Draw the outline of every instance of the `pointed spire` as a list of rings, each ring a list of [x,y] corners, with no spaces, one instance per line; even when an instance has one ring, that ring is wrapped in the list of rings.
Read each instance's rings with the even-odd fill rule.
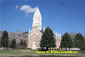
[[[19,28],[18,30],[17,28],[16,32],[20,32]]]
[[[30,33],[30,28],[29,30],[29,35]]]

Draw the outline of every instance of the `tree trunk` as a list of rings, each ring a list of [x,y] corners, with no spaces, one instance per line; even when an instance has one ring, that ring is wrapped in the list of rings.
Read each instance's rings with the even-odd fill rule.
[[[48,47],[46,47],[46,52],[48,49]]]

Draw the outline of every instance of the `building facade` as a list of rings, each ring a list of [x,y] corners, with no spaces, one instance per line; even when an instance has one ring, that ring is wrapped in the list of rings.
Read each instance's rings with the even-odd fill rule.
[[[39,8],[37,8],[34,14],[33,19],[32,29],[30,33],[30,29],[28,35],[27,48],[35,49],[40,48],[40,44],[39,46],[42,34],[41,30],[42,28],[42,18]],[[56,48],[59,48],[60,46],[60,44],[61,40],[59,36],[55,36],[56,40]]]

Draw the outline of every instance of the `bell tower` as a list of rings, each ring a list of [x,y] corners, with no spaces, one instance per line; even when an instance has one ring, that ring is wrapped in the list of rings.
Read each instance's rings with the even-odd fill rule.
[[[33,18],[32,30],[30,34],[29,33],[28,42],[28,48],[36,49],[40,47],[39,45],[42,34],[41,32],[42,26],[42,19],[41,14],[39,8],[36,8],[36,12],[35,10]]]
[[[38,30],[41,30],[42,26],[42,22],[41,24],[42,20],[41,14],[39,8],[37,8],[34,14],[33,19],[32,29],[35,28]]]

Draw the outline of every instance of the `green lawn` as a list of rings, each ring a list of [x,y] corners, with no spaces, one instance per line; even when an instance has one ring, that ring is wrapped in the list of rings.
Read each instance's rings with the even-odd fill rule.
[[[60,53],[54,54],[36,54],[36,51],[27,49],[24,49],[20,50],[0,50],[0,57],[54,57],[59,56],[57,57],[62,56],[74,56],[78,57],[76,56],[85,57],[85,53],[79,53],[81,52],[74,54],[76,53],[69,54],[63,53],[65,54],[58,54]]]

